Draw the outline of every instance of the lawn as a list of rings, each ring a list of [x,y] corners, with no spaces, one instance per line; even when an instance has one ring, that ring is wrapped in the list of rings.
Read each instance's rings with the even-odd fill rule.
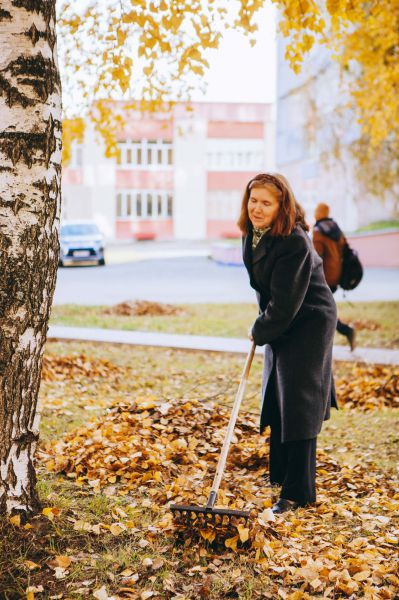
[[[386,220],[373,222],[366,226],[359,228],[355,233],[362,232],[370,232],[375,231],[377,232],[381,230],[392,229],[399,229],[399,221],[394,219],[392,220]]]
[[[340,363],[335,366],[342,410],[334,412],[319,438],[317,505],[271,521],[269,509],[276,494],[264,478],[267,471],[266,438],[257,434],[261,357],[255,357],[219,501],[226,504],[252,508],[251,524],[186,526],[173,523],[167,505],[170,500],[204,502],[216,462],[218,450],[243,365],[243,357],[222,354],[106,345],[48,342],[41,391],[42,433],[37,465],[43,514],[24,524],[3,524],[0,534],[0,589],[5,600],[20,598],[94,599],[183,599],[262,598],[299,600],[317,598],[396,598],[399,586],[394,564],[398,541],[397,498],[393,485],[397,461],[398,423],[397,393],[398,369]]]
[[[53,305],[51,323],[55,325],[108,328],[126,330],[152,331],[183,334],[206,335],[244,338],[257,315],[257,308],[255,304],[195,304],[193,305],[181,305],[179,314],[160,315],[152,314],[140,316],[123,316],[105,313],[108,307],[100,306]],[[347,301],[338,304],[338,310],[341,320],[354,324],[358,332],[357,345],[369,347],[399,348],[398,326],[399,318],[399,302],[373,302],[352,304]],[[336,344],[346,344],[345,338],[337,334]]]

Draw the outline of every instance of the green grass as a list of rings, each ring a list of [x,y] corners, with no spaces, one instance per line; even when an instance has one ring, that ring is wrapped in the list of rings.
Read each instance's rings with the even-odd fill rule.
[[[53,305],[51,323],[58,325],[65,325],[87,327],[95,327],[128,330],[152,331],[184,334],[224,336],[229,337],[245,337],[249,327],[256,317],[258,311],[255,304],[197,304],[193,305],[181,305],[182,311],[181,315],[151,316],[142,316],[136,317],[108,315],[104,313],[107,307],[103,306]]]
[[[355,464],[371,458],[381,471],[389,470],[393,472],[397,466],[397,459],[399,451],[399,436],[396,428],[399,423],[399,415],[397,410],[393,409],[378,410],[373,412],[350,411],[342,409],[338,411],[333,410],[331,419],[323,425],[323,429],[318,439],[319,446],[343,458],[346,463]]]
[[[360,228],[356,230],[356,233],[360,232],[377,231],[387,229],[399,229],[399,220],[383,220],[374,222]]]
[[[142,316],[138,317],[107,315],[103,306],[53,305],[51,323],[57,325],[127,330],[149,331],[154,332],[246,338],[249,328],[257,317],[258,311],[256,304],[204,304],[182,305],[182,314],[163,316]],[[399,348],[399,336],[397,330],[399,318],[399,302],[364,302],[353,304],[349,302],[340,302],[338,306],[339,317],[345,322],[361,321],[358,328],[357,342],[360,346],[392,348]],[[335,344],[346,344],[346,339],[337,334]],[[370,329],[370,326],[377,326],[375,330]],[[369,328],[361,328],[362,324]]]

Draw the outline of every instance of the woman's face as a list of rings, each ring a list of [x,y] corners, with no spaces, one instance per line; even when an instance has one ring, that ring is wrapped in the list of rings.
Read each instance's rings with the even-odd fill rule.
[[[270,189],[265,187],[256,187],[250,190],[250,196],[248,202],[248,212],[249,218],[253,226],[258,229],[262,229],[271,226],[276,218],[279,211],[279,202],[277,194]]]

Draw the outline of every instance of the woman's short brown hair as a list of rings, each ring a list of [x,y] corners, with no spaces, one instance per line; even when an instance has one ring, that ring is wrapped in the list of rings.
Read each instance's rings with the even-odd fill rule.
[[[257,175],[248,182],[242,200],[240,216],[237,224],[243,234],[246,235],[252,231],[252,226],[248,212],[248,205],[251,189],[258,187],[267,187],[277,194],[280,206],[277,217],[271,228],[271,235],[284,237],[289,236],[297,223],[306,231],[310,230],[306,222],[303,208],[296,202],[294,194],[286,178],[282,174],[262,173]]]

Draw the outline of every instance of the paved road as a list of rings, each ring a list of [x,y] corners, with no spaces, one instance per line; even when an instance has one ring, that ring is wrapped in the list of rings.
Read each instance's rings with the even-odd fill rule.
[[[255,302],[254,291],[249,287],[247,274],[243,267],[232,267],[217,265],[207,257],[192,257],[168,258],[160,260],[148,259],[122,264],[115,264],[103,267],[91,266],[76,266],[59,269],[55,298],[55,304],[73,303],[84,305],[109,305],[126,300],[143,299],[162,302],[196,303],[215,302]],[[363,281],[359,288],[347,294],[347,301],[399,300],[399,269],[367,269]],[[342,298],[336,293],[337,301]]]

